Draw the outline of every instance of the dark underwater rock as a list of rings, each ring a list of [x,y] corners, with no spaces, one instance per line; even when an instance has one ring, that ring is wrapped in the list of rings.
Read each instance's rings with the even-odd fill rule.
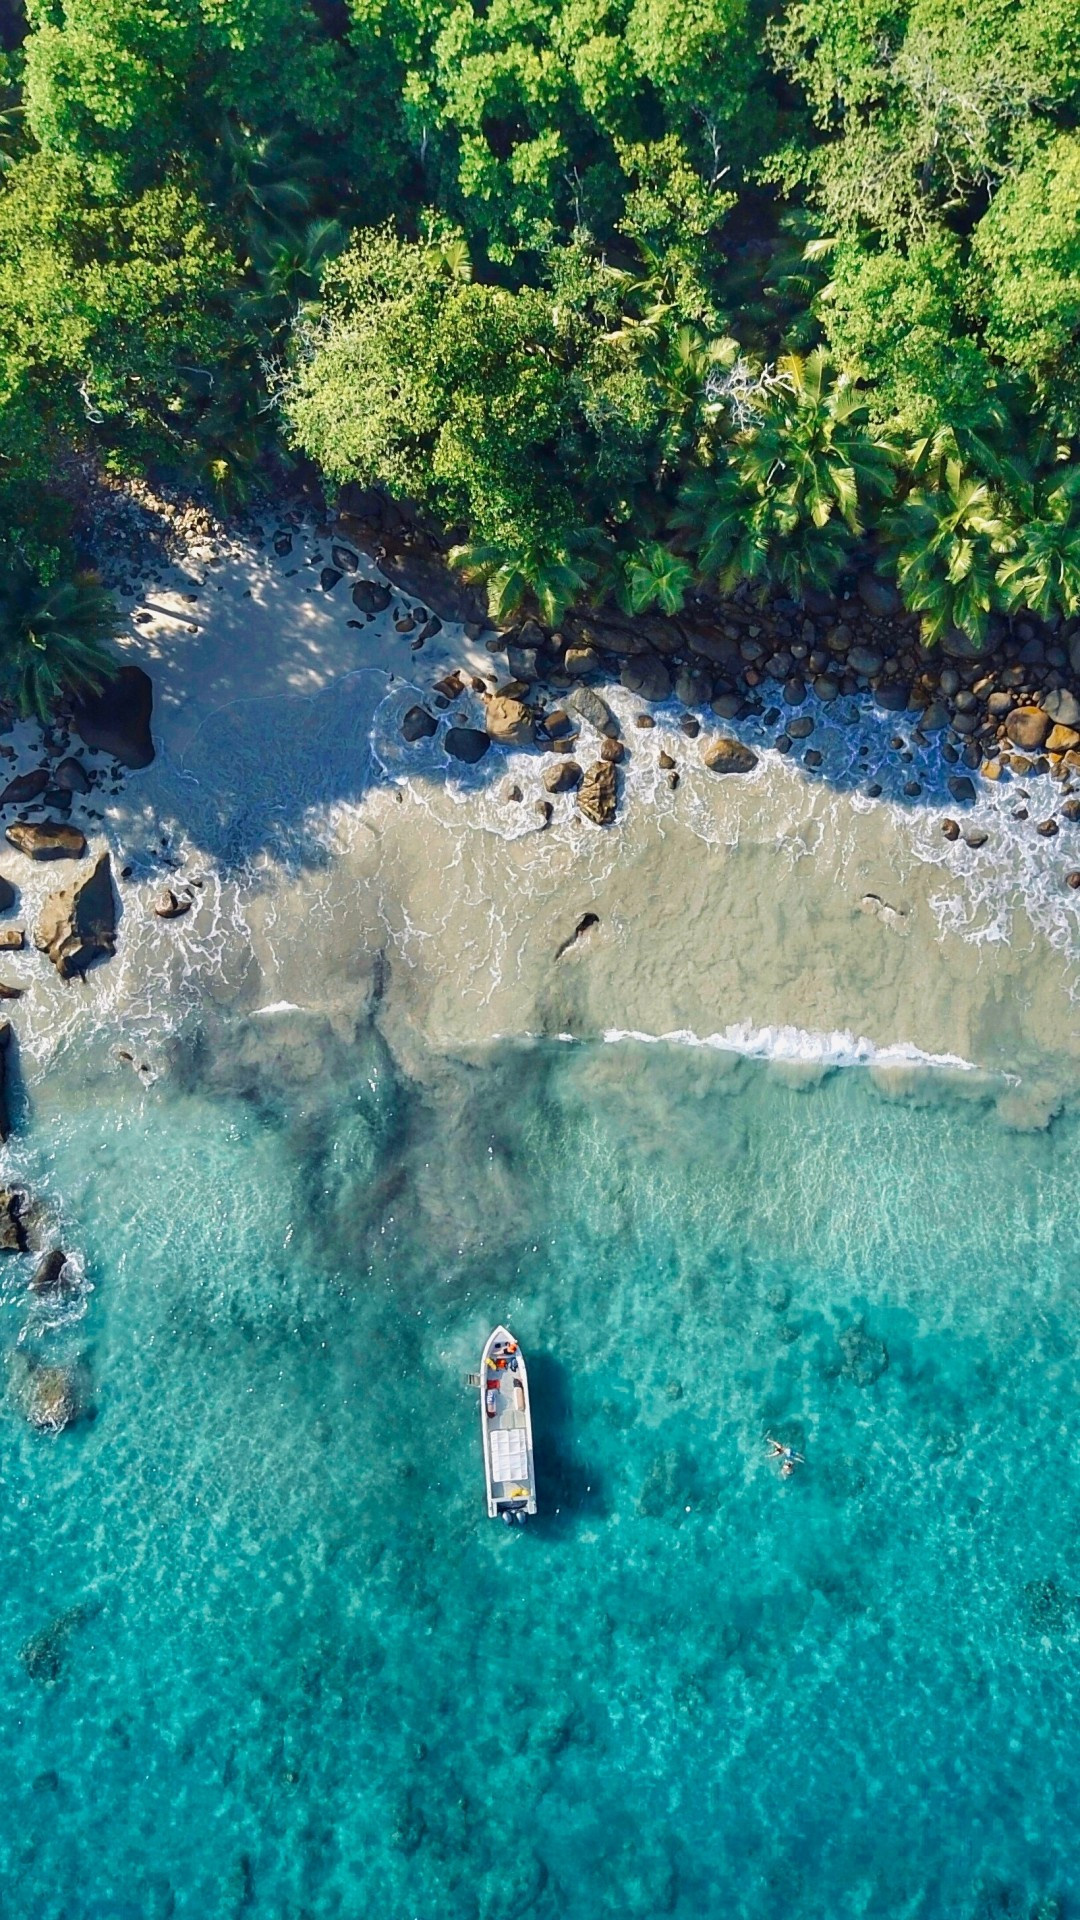
[[[0,1023],[0,1141],[6,1141],[12,1130],[9,1093],[9,1066],[12,1031],[10,1022],[3,1019]],[[15,1196],[9,1193],[0,1194],[0,1250],[4,1250],[2,1211],[4,1201],[13,1201]],[[9,1231],[15,1230],[15,1215],[10,1213],[8,1223]]]
[[[447,730],[443,740],[445,751],[452,757],[467,764],[474,764],[484,757],[492,743],[487,733],[471,727],[452,727]]]

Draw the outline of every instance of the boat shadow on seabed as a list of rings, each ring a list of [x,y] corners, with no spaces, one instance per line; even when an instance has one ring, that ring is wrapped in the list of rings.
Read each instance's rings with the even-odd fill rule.
[[[554,1355],[537,1351],[529,1356],[530,1397],[532,1410],[535,1466],[538,1495],[538,1512],[529,1522],[530,1530],[549,1535],[573,1527],[583,1510],[597,1518],[606,1508],[603,1484],[592,1465],[587,1469],[574,1439],[569,1371]]]

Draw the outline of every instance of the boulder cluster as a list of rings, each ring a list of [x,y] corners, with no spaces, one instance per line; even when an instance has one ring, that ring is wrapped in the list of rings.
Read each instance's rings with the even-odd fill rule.
[[[824,758],[811,742],[817,723],[807,706],[811,695],[825,706],[868,695],[883,714],[903,715],[907,737],[893,741],[899,754],[938,735],[943,760],[957,769],[949,788],[961,806],[976,801],[975,774],[992,781],[1050,772],[1061,782],[1061,805],[1050,818],[1033,820],[1032,829],[1051,839],[1063,822],[1080,818],[1080,794],[1072,795],[1080,770],[1080,628],[1051,631],[1030,619],[996,630],[986,651],[979,652],[958,632],[928,650],[892,586],[864,572],[841,599],[810,591],[801,605],[777,595],[762,603],[744,593],[722,603],[701,603],[680,617],[568,614],[557,630],[532,619],[498,631],[475,622],[468,630],[506,663],[504,675],[489,680],[452,673],[436,684],[430,705],[416,704],[405,716],[401,730],[408,741],[437,735],[440,707],[449,708],[469,686],[484,698],[484,727],[453,713],[440,741],[450,758],[475,764],[493,745],[531,746],[566,759],[541,774],[546,793],[576,792],[579,811],[601,824],[614,818],[613,775],[603,776],[604,804],[594,804],[594,782],[578,755],[580,727],[600,734],[602,750],[618,740],[619,727],[594,683],[616,679],[644,705],[637,725],[650,726],[649,706],[674,700],[687,709],[680,724],[694,738],[703,710],[722,725],[758,715],[774,731],[773,744],[783,754],[800,742],[803,764],[813,772]],[[739,740],[709,730],[700,750],[705,765],[715,773],[749,773],[758,757]],[[923,790],[913,776],[903,790],[914,798]],[[973,827],[963,837],[973,846],[986,836]],[[1027,818],[1020,788],[1015,817]],[[674,765],[666,770],[673,786],[680,776]],[[622,755],[607,753],[609,768]]]

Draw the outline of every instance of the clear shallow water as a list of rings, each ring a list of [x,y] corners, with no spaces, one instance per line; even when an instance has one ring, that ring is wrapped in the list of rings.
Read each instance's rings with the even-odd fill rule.
[[[286,1078],[281,1024],[263,1022],[178,1051],[174,1074],[150,1088],[93,1064],[41,1088],[11,1165],[57,1203],[92,1284],[84,1315],[34,1316],[24,1290],[30,1264],[9,1257],[1,1275],[6,1347],[82,1360],[93,1417],[55,1440],[28,1432],[10,1394],[3,1408],[0,1903],[27,1920],[134,1920],[157,1915],[499,1920],[504,1916],[1047,1916],[1080,1901],[1077,1832],[1080,1469],[1074,1448],[1080,1319],[1073,1253],[1080,1131],[1069,1115],[1044,1134],[1007,1134],[975,1086],[947,1076],[910,1078],[908,1098],[887,1097],[861,1068],[798,1084],[759,1063],[663,1046],[516,1047],[431,1065],[425,1084],[404,1085],[373,1032],[346,1049],[313,1024]],[[542,1517],[522,1536],[484,1518],[476,1398],[462,1384],[495,1318],[517,1330],[531,1359]],[[766,1431],[802,1447],[808,1466],[785,1485],[764,1461]]]

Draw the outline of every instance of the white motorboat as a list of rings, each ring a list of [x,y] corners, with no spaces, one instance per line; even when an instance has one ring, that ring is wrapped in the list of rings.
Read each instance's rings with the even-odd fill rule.
[[[537,1512],[529,1388],[524,1356],[509,1331],[501,1325],[493,1330],[484,1346],[480,1372],[481,1418],[488,1513],[492,1517],[501,1516],[507,1524],[524,1524],[525,1518]]]

